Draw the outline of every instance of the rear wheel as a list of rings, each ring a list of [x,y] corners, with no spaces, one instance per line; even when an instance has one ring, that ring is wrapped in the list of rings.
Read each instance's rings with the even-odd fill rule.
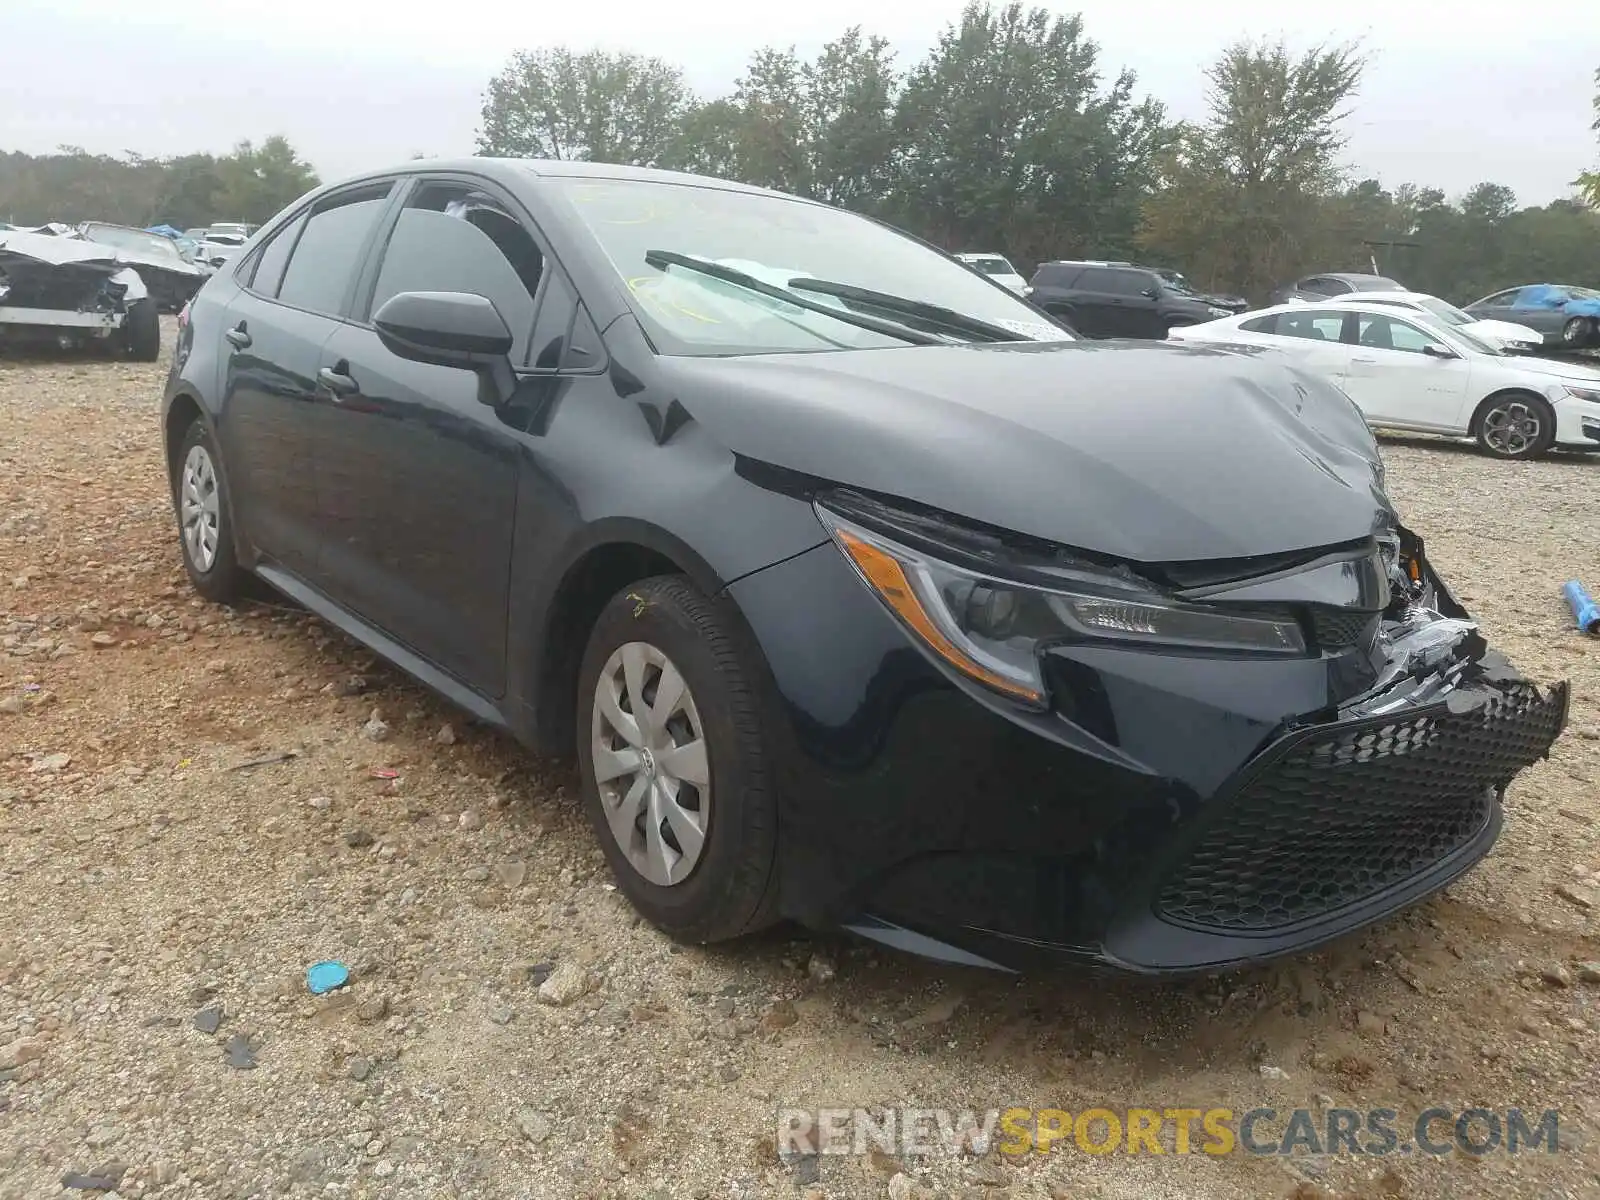
[[[579,674],[578,753],[586,810],[622,891],[645,917],[674,938],[699,943],[730,939],[771,924],[775,888],[776,804],[759,722],[754,678],[727,602],[709,598],[680,576],[660,576],[631,585],[609,601],[592,630]]]
[[[129,354],[136,361],[151,362],[158,361],[160,354],[160,329],[158,309],[153,299],[146,298],[134,302],[128,309],[123,327],[124,340]]]
[[[1488,398],[1475,416],[1473,425],[1480,448],[1497,457],[1512,459],[1534,458],[1547,452],[1555,442],[1556,425],[1554,412],[1546,400],[1530,393],[1512,393]]]
[[[219,603],[229,603],[241,593],[245,573],[237,566],[231,513],[220,475],[220,459],[208,429],[199,419],[189,425],[179,449],[174,486],[174,500],[178,519],[184,567],[194,587],[206,599]]]

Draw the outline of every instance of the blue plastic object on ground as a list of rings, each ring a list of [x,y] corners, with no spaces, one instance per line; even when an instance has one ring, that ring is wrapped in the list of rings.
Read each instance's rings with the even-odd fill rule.
[[[1582,631],[1592,635],[1600,634],[1600,608],[1578,580],[1572,580],[1563,585],[1563,592],[1571,608],[1578,628]]]
[[[349,979],[349,973],[344,964],[336,961],[325,961],[314,964],[307,970],[307,985],[312,994],[320,995],[345,985]]]

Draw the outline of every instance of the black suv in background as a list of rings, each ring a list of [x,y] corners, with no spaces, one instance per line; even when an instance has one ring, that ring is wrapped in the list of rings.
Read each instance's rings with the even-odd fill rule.
[[[1064,320],[1085,336],[1101,338],[1108,337],[1165,338],[1171,327],[1196,324],[1231,315],[1234,310],[1218,305],[1170,280],[1157,270],[1125,263],[1086,261],[1057,261],[1040,264],[1030,283],[1029,300],[1041,309]]]

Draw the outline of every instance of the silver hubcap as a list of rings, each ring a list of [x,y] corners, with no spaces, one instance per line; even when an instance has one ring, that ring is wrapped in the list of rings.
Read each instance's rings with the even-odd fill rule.
[[[711,782],[702,722],[694,700],[678,669],[660,650],[645,642],[628,642],[612,653],[599,675],[592,707],[592,757],[600,798],[612,834],[636,871],[653,885],[670,886],[686,880],[703,852],[710,814]]]
[[[1497,452],[1510,457],[1525,454],[1537,441],[1541,432],[1540,417],[1527,405],[1519,401],[1497,407],[1485,415],[1483,428],[1485,442]]]
[[[180,518],[185,547],[192,563],[200,573],[208,572],[215,561],[219,537],[220,503],[215,470],[208,452],[203,446],[193,446],[185,459],[180,482]]]

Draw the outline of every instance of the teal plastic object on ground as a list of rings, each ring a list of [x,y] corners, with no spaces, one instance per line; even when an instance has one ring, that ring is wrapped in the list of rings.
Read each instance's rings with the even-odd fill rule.
[[[1582,631],[1592,635],[1600,634],[1600,608],[1578,580],[1572,580],[1563,585],[1563,592],[1571,608],[1578,628]]]
[[[348,969],[342,963],[335,961],[325,961],[314,964],[307,970],[307,985],[312,994],[320,995],[345,985],[349,979]]]

